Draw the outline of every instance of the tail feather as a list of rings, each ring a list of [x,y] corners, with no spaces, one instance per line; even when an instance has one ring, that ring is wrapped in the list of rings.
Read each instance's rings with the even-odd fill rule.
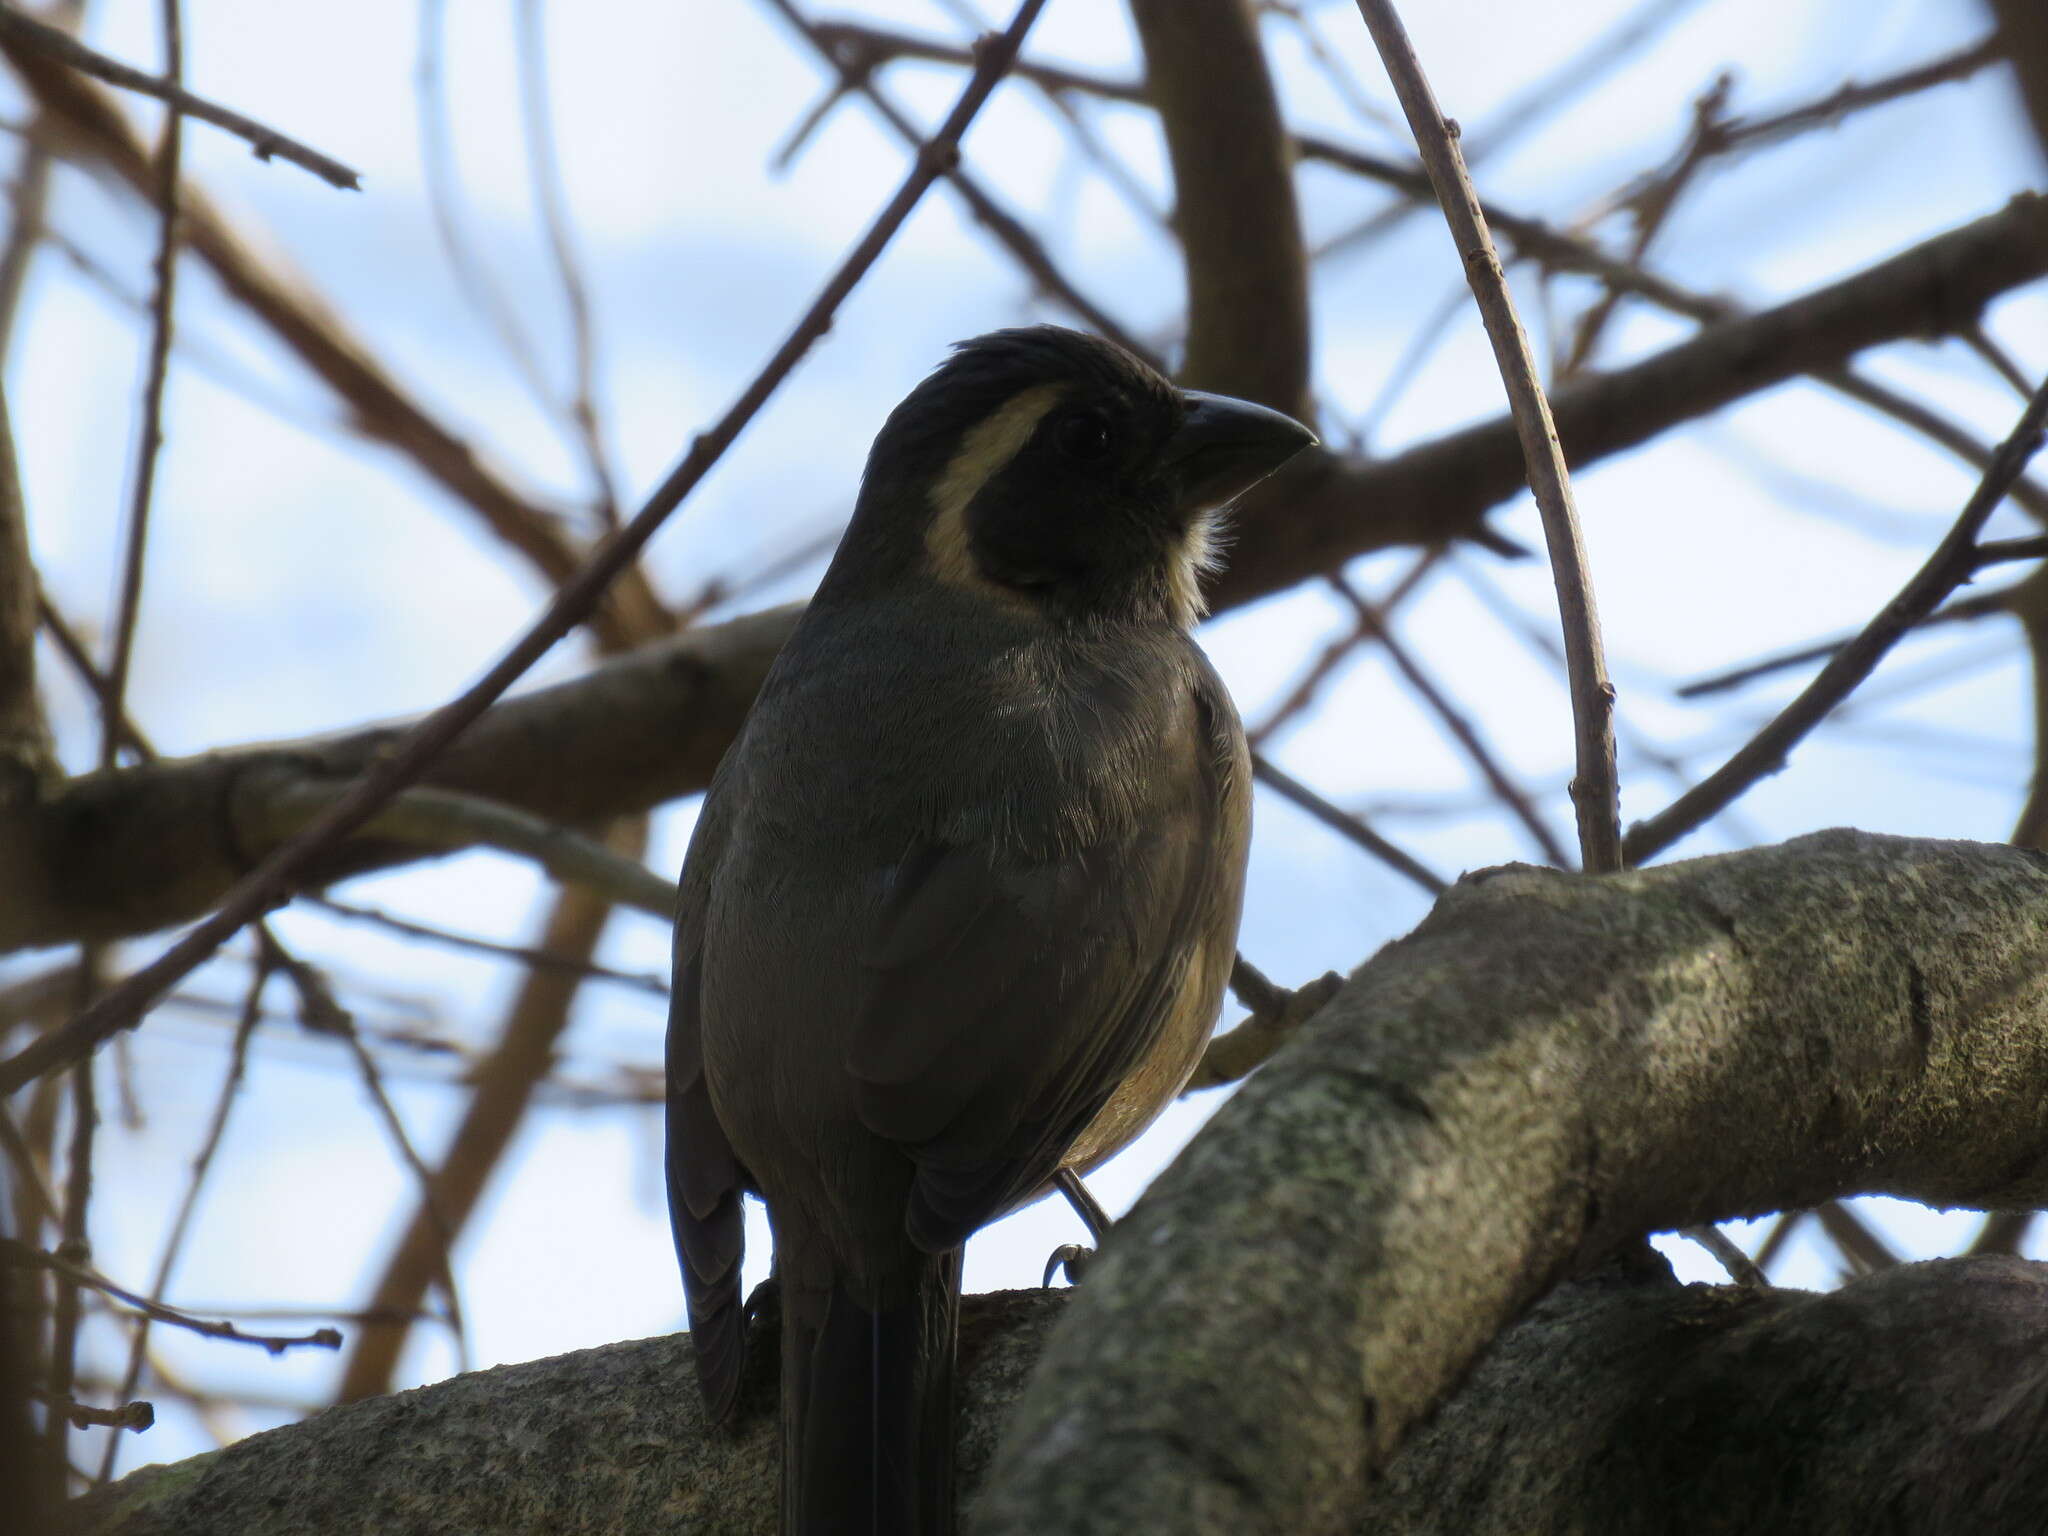
[[[877,1305],[864,1304],[839,1281],[815,1288],[783,1284],[783,1536],[950,1536],[954,1529],[953,1384],[960,1276],[959,1250],[918,1256],[908,1280]]]

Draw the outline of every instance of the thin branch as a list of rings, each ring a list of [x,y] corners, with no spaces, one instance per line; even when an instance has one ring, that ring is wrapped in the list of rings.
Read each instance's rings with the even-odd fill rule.
[[[1790,750],[1855,690],[1904,634],[1928,617],[1977,567],[1977,537],[1985,523],[2041,445],[2048,414],[2048,381],[2044,381],[2008,438],[1996,449],[1992,465],[1939,546],[1907,584],[1776,718],[1722,766],[1664,810],[1631,827],[1623,850],[1630,864],[1638,863],[1671,845],[1719,812],[1763,778],[1783,767]]]
[[[162,1305],[244,1077],[250,1042],[261,1018],[261,996],[273,972],[267,953],[259,952],[235,1031],[228,1069],[215,1103],[209,1126],[193,1159],[185,1190],[162,1248],[149,1293],[151,1304]],[[136,1322],[118,1390],[114,1395],[126,1402],[135,1395],[147,1357],[151,1320],[146,1313]],[[111,1478],[119,1441],[110,1439],[104,1450],[96,1482],[103,1484]]]
[[[1265,1061],[1336,995],[1343,985],[1343,977],[1331,971],[1299,988],[1289,989],[1275,984],[1240,954],[1234,960],[1229,986],[1249,1015],[1240,1023],[1210,1040],[1193,1075],[1181,1091],[1184,1095],[1242,1080]]]
[[[669,921],[675,911],[676,885],[636,860],[620,857],[597,839],[484,797],[439,789],[415,787],[398,793],[357,828],[356,836],[389,839],[451,850],[476,846],[494,847],[533,860],[558,881],[587,885],[623,903]],[[258,820],[272,834],[289,835],[312,824],[353,792],[354,784],[301,780],[263,789]]]
[[[1856,1271],[1873,1272],[1894,1267],[1900,1262],[1898,1256],[1859,1218],[1837,1199],[1817,1207],[1815,1214],[1825,1233]]]
[[[1577,769],[1570,790],[1578,815],[1582,860],[1588,873],[1603,873],[1622,866],[1613,724],[1614,690],[1607,676],[1595,603],[1563,454],[1532,357],[1454,133],[1441,114],[1391,0],[1358,0],[1360,12],[1384,60],[1455,239],[1499,365],[1525,458],[1528,477],[1542,519],[1558,594],[1573,711]]]
[[[248,141],[257,159],[281,158],[302,167],[340,190],[360,190],[360,173],[254,120],[186,91],[173,71],[165,78],[152,76],[93,51],[60,29],[35,21],[9,4],[0,4],[0,36],[27,44],[73,68],[114,85],[162,100],[175,112],[200,119]]]
[[[517,17],[522,109],[531,179],[557,281],[570,322],[572,353],[572,381],[567,409],[593,485],[601,525],[614,528],[619,521],[617,477],[605,448],[597,405],[596,348],[592,306],[574,243],[553,128],[546,62],[545,17],[539,0],[520,0]]]
[[[1351,840],[1431,895],[1441,894],[1449,885],[1408,853],[1379,834],[1355,814],[1345,812],[1259,754],[1253,754],[1254,778],[1264,783],[1339,834]]]
[[[1691,699],[1731,690],[1786,670],[1830,659],[1848,646],[1856,637],[1843,636],[1766,658],[1683,685],[1674,691],[1678,698]],[[2001,589],[1962,599],[1930,614],[1913,627],[1917,632],[1956,622],[1971,621],[2007,612],[2010,589]]]
[[[150,1318],[207,1337],[254,1345],[276,1356],[297,1347],[340,1348],[341,1336],[334,1328],[322,1328],[305,1335],[272,1336],[246,1333],[227,1321],[207,1321],[175,1308],[154,1302],[57,1253],[47,1253],[12,1238],[0,1237],[0,1258],[19,1265],[45,1269],[81,1286],[96,1290]]]
[[[357,904],[345,903],[320,894],[307,897],[306,902],[336,916],[380,927],[406,938],[443,945],[454,949],[510,960],[533,968],[565,971],[590,979],[626,986],[664,999],[671,993],[667,978],[651,973],[629,972],[539,948],[503,943],[453,931],[444,927],[420,923]]]
[[[1360,618],[1348,632],[1333,639],[1283,699],[1259,725],[1248,730],[1248,740],[1254,749],[1262,747],[1278,730],[1309,707],[1327,681],[1372,633],[1368,625]],[[1380,612],[1389,616],[1412,595],[1445,555],[1447,547],[1440,545],[1424,550],[1381,600]]]
[[[1058,268],[1040,240],[992,197],[975,177],[961,165],[956,154],[943,173],[968,206],[973,217],[1005,247],[1040,289],[1094,330],[1141,356],[1149,356],[1148,350],[1117,321],[1085,295]],[[916,147],[923,139],[917,127],[879,88],[859,59],[843,59],[791,0],[767,1],[838,73],[843,85],[860,93],[906,145]]]
[[[93,1184],[93,1151],[99,1123],[95,1087],[96,1060],[86,1058],[70,1072],[71,1121],[66,1153],[59,1253],[83,1263],[90,1255],[88,1218]],[[44,1382],[50,1394],[68,1400],[74,1383],[82,1285],[77,1275],[57,1269]],[[60,1499],[68,1493],[69,1423],[61,1415],[52,1415],[45,1426],[47,1468],[57,1481],[51,1491]],[[97,949],[86,945],[82,949],[77,988],[82,1001],[89,1001],[100,970]]]
[[[5,390],[0,386],[0,806],[14,800],[32,800],[61,773],[36,684],[37,580],[28,537],[26,510]]]
[[[1396,638],[1383,615],[1372,607],[1341,574],[1332,574],[1326,583],[1352,608],[1362,626],[1369,630],[1378,640],[1397,671],[1459,745],[1500,802],[1523,825],[1547,861],[1560,868],[1568,866],[1570,858],[1525,793],[1501,765],[1493,751],[1463,711],[1435,683],[1405,645]]]
[[[40,590],[37,595],[39,621],[55,643],[59,653],[71,667],[99,705],[103,719],[118,722],[120,744],[146,761],[156,756],[153,746],[125,710],[113,707],[107,678],[94,661],[81,636]]]
[[[1705,1249],[1736,1283],[1747,1288],[1767,1288],[1769,1282],[1760,1267],[1715,1225],[1699,1224],[1680,1228],[1678,1234]]]
[[[558,410],[533,338],[487,266],[476,253],[463,228],[459,179],[442,61],[445,50],[446,0],[423,0],[419,7],[414,77],[419,156],[428,192],[428,205],[442,253],[461,295],[506,353],[536,403],[549,413]]]
[[[159,236],[155,264],[155,286],[151,309],[150,338],[141,411],[141,428],[105,690],[101,698],[102,714],[99,765],[102,770],[114,766],[121,738],[121,726],[140,604],[157,462],[163,439],[162,419],[173,333],[177,262],[180,241],[179,198],[182,152],[182,114],[174,99],[168,108],[158,151]],[[178,0],[162,0],[160,11],[164,42],[166,79],[172,91],[180,90],[183,77],[182,24]]]
[[[2048,535],[2037,535],[2032,537],[1985,541],[1979,544],[1975,552],[1975,567],[1980,570],[1998,564],[2040,559],[2048,556]]]
[[[134,973],[91,1008],[0,1064],[0,1095],[88,1053],[110,1036],[137,1023],[148,1005],[214,952],[239,928],[286,897],[300,873],[419,777],[453,740],[597,603],[609,581],[631,562],[681,501],[690,493],[821,335],[845,298],[874,263],[927,189],[957,159],[959,139],[993,89],[1046,0],[1024,0],[1007,31],[984,44],[980,65],[933,140],[920,151],[902,185],[766,365],[719,420],[701,436],[631,521],[608,539],[554,598],[547,609],[476,685],[404,734],[385,758],[336,805],[236,885],[217,910],[153,962]]]
[[[1847,116],[1870,107],[1885,104],[1945,84],[1963,80],[2005,58],[1997,32],[1952,53],[1861,86],[1848,82],[1821,99],[1773,114],[1727,120],[1719,126],[1717,153],[1766,145],[1814,128],[1837,125]]]
[[[2012,357],[1988,332],[1980,322],[1959,329],[1957,337],[1974,351],[2025,400],[2031,393],[2032,383]]]
[[[153,1427],[155,1420],[154,1407],[146,1401],[126,1401],[120,1407],[109,1409],[83,1404],[72,1398],[56,1398],[46,1392],[37,1395],[52,1404],[71,1427],[76,1429],[97,1428],[125,1429],[141,1432]],[[110,1460],[113,1449],[118,1448],[118,1441],[110,1438]]]
[[[371,349],[300,276],[252,249],[200,190],[188,183],[180,196],[186,248],[211,270],[229,295],[250,311],[341,400],[358,434],[394,449],[467,508],[551,583],[565,582],[584,564],[587,552],[566,530],[562,519],[496,473],[476,447],[434,417],[375,361]],[[157,187],[153,160],[112,93],[0,31],[0,47],[41,109],[56,118],[70,151],[86,163],[101,162],[154,208]],[[590,617],[594,633],[608,646],[632,644],[671,627],[642,570],[625,570]]]
[[[1786,1211],[1779,1214],[1759,1245],[1753,1260],[1760,1272],[1766,1272],[1810,1212],[1803,1211]]]
[[[1610,254],[1595,242],[1483,200],[1481,207],[1490,228],[1498,229],[1513,241],[1519,255],[1545,268],[1599,278],[1612,292],[1633,294],[1664,309],[1713,327],[1738,319],[1745,311],[1726,299],[1693,292],[1635,263]],[[1930,408],[1860,374],[1838,359],[1809,371],[1813,379],[1917,431],[1981,471],[1988,465],[1991,449]],[[1428,199],[1433,193],[1421,167],[1358,151],[1316,136],[1302,135],[1295,141],[1302,158],[1322,161],[1397,188],[1413,199]],[[2048,492],[2028,480],[2015,487],[2014,498],[2036,516],[2048,521]],[[1584,436],[1576,431],[1569,435],[1575,444]]]
[[[472,1216],[494,1170],[500,1167],[537,1091],[554,1067],[559,1043],[570,1022],[582,977],[572,970],[533,971],[524,977],[491,1053],[466,1075],[474,1091],[433,1175],[372,1293],[372,1307],[401,1315],[416,1312],[430,1279],[445,1270],[448,1252]],[[390,1392],[410,1325],[402,1322],[361,1329],[342,1373],[336,1400],[349,1401]],[[613,908],[609,900],[586,889],[563,890],[552,905],[540,939],[543,950],[588,956],[596,951]],[[620,858],[636,864],[645,847],[646,819],[630,817],[616,824],[610,837]]]

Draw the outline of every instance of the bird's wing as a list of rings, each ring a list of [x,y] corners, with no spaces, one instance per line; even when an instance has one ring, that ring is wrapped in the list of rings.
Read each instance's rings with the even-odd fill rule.
[[[744,1246],[742,1191],[747,1180],[712,1106],[703,1069],[700,992],[707,897],[722,838],[722,823],[708,799],[685,865],[675,938],[675,970],[666,1048],[667,1114],[666,1174],[671,1223],[684,1284],[700,1384],[708,1411],[714,1420],[724,1418],[736,1399],[743,1359],[744,1322],[739,1286]]]
[[[1082,849],[1055,861],[1024,865],[1003,862],[986,846],[923,841],[898,864],[862,960],[865,989],[846,1066],[859,1083],[858,1112],[870,1131],[902,1145],[918,1168],[908,1219],[911,1236],[925,1249],[946,1249],[1051,1178],[1064,1154],[1155,1044],[1177,1008],[1215,912],[1217,882],[1236,882],[1237,838],[1217,836],[1222,776],[1231,769],[1220,757],[1187,774],[1182,800],[1137,837]]]

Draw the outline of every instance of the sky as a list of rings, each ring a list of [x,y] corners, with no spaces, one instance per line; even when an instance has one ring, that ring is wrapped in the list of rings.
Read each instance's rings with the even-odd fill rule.
[[[134,712],[166,753],[326,732],[430,708],[469,682],[531,618],[543,596],[530,575],[394,455],[348,437],[323,390],[188,263],[134,682]],[[836,107],[784,170],[774,158],[826,85],[800,38],[749,0],[587,0],[545,8],[549,99],[600,346],[599,403],[628,502],[645,492],[750,377],[902,176],[903,151],[857,104]],[[1574,479],[1627,729],[1673,763],[1624,752],[1624,817],[1651,813],[1769,717],[1799,676],[1705,707],[1675,698],[1677,682],[1860,625],[1917,566],[1970,490],[1973,473],[1812,385],[1782,387]],[[577,519],[589,491],[575,450],[463,297],[436,240],[415,101],[418,7],[381,0],[340,7],[187,0],[189,84],[360,168],[365,190],[343,194],[203,126],[186,129],[187,169],[245,230],[285,257],[393,371],[517,482]],[[712,577],[759,570],[844,517],[878,421],[955,339],[1026,319],[1058,319],[941,190],[929,196],[826,338],[649,550],[656,587],[679,598]],[[2042,173],[2003,78],[1987,73],[1748,158],[1683,201],[1651,257],[1673,279],[1755,305],[1795,294],[1995,208]],[[457,1253],[470,1340],[417,1329],[406,1382],[674,1329],[682,1313],[660,1190],[658,1106],[556,1089],[538,1105]],[[214,1185],[169,1295],[184,1306],[347,1309],[364,1299],[411,1204],[412,1184],[341,1051],[280,1019],[260,1033]],[[1960,48],[1987,28],[1965,0],[1696,0],[1629,65],[1478,168],[1485,195],[1567,225],[1681,144],[1697,98],[1728,68],[1733,111],[1769,111]],[[2009,631],[1975,624],[1910,642],[1850,710],[1680,857],[1776,840],[1827,825],[1994,840],[2009,831],[2031,763],[2024,675]],[[111,609],[144,340],[133,307],[60,257],[38,264],[7,376],[40,574],[58,606],[98,629]],[[1368,654],[1271,746],[1281,765],[1377,823],[1445,875],[1536,854],[1387,666]],[[1405,608],[1401,631],[1569,840],[1570,721],[1561,682],[1488,604],[1495,591],[1540,630],[1556,623],[1543,564],[1463,552]],[[109,1115],[93,1212],[95,1263],[130,1283],[146,1282],[226,1068],[225,1044],[246,962],[231,954],[123,1048],[140,1116]],[[444,61],[464,225],[561,390],[569,372],[568,323],[534,213],[510,6],[447,4]],[[1027,90],[1000,90],[965,145],[971,165],[1041,229],[1064,268],[1138,333],[1172,344],[1182,290],[1172,245],[1081,160]],[[1350,968],[1423,915],[1423,896],[1285,804],[1261,795],[1241,950],[1282,982]],[[1315,272],[1316,393],[1337,439],[1371,409],[1408,341],[1462,281],[1434,215]],[[278,931],[330,970],[366,1030],[487,1042],[517,980],[510,968],[294,908]],[[1472,136],[1635,5],[1441,0],[1406,17],[1440,99]],[[159,1330],[162,1357],[190,1383],[274,1403],[203,1417],[157,1397],[159,1427],[122,1443],[122,1467],[188,1455],[331,1393],[335,1358],[302,1350],[279,1359]],[[551,890],[518,860],[481,852],[353,882],[337,895],[467,932],[516,940],[531,933]],[[1407,145],[1355,11],[1308,8],[1363,99],[1349,100],[1285,23],[1266,23],[1290,123],[1390,154]],[[1201,633],[1248,721],[1261,719],[1347,619],[1332,598],[1308,588],[1222,616]],[[1500,387],[1475,320],[1462,312],[1366,444],[1385,454],[1502,410]],[[588,1085],[658,1063],[663,1006],[643,991],[590,985],[564,1045],[564,1077]],[[147,293],[155,226],[122,192],[64,170],[51,220],[131,297]],[[1996,441],[2020,403],[1966,348],[1910,344],[1870,367]],[[1028,1285],[1077,1224],[1045,1201],[969,1245],[969,1289]],[[1053,0],[1030,54],[1129,76],[1135,48],[1120,6]],[[449,1056],[385,1045],[395,1106],[430,1161],[461,1107]],[[1090,1182],[1112,1212],[1125,1208],[1221,1098],[1178,1104],[1147,1139]],[[1171,194],[1156,125],[1138,110],[1089,104],[1085,115],[1163,208]],[[1310,243],[1328,240],[1385,205],[1381,191],[1315,167],[1300,177]],[[2048,289],[1993,305],[1985,326],[2037,378],[2048,365]],[[1977,1219],[1870,1200],[1868,1219],[1904,1250],[1954,1250]],[[155,4],[99,0],[87,37],[114,57],[155,66]],[[68,764],[89,763],[96,731],[86,698],[45,656],[46,695]],[[629,972],[666,971],[664,925],[621,914],[602,957]],[[960,84],[950,68],[903,65],[885,83],[920,121],[936,122]],[[1625,308],[1600,358],[1611,365],[1667,345],[1687,327]],[[1514,275],[1540,349],[1586,290]],[[868,0],[857,13],[882,24],[957,38],[957,6]],[[674,873],[695,812],[689,803],[657,815],[649,865]],[[1774,1274],[1789,1284],[1833,1284],[1830,1253],[1799,1240]],[[1384,593],[1414,559],[1396,551],[1353,568],[1366,592]],[[719,614],[802,596],[815,561]],[[1525,497],[1493,521],[1530,548],[1542,542]],[[591,657],[570,641],[531,680],[573,676]],[[1686,1278],[1718,1278],[1704,1254],[1670,1245]],[[0,961],[0,984],[61,956]],[[765,1272],[766,1230],[754,1221],[748,1274]]]

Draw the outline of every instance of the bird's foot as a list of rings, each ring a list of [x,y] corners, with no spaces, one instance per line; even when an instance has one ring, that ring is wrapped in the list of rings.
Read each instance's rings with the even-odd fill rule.
[[[1050,1287],[1056,1275],[1064,1270],[1069,1285],[1078,1283],[1086,1267],[1095,1258],[1095,1249],[1084,1245],[1066,1244],[1055,1249],[1049,1257],[1042,1278],[1042,1287]]]

